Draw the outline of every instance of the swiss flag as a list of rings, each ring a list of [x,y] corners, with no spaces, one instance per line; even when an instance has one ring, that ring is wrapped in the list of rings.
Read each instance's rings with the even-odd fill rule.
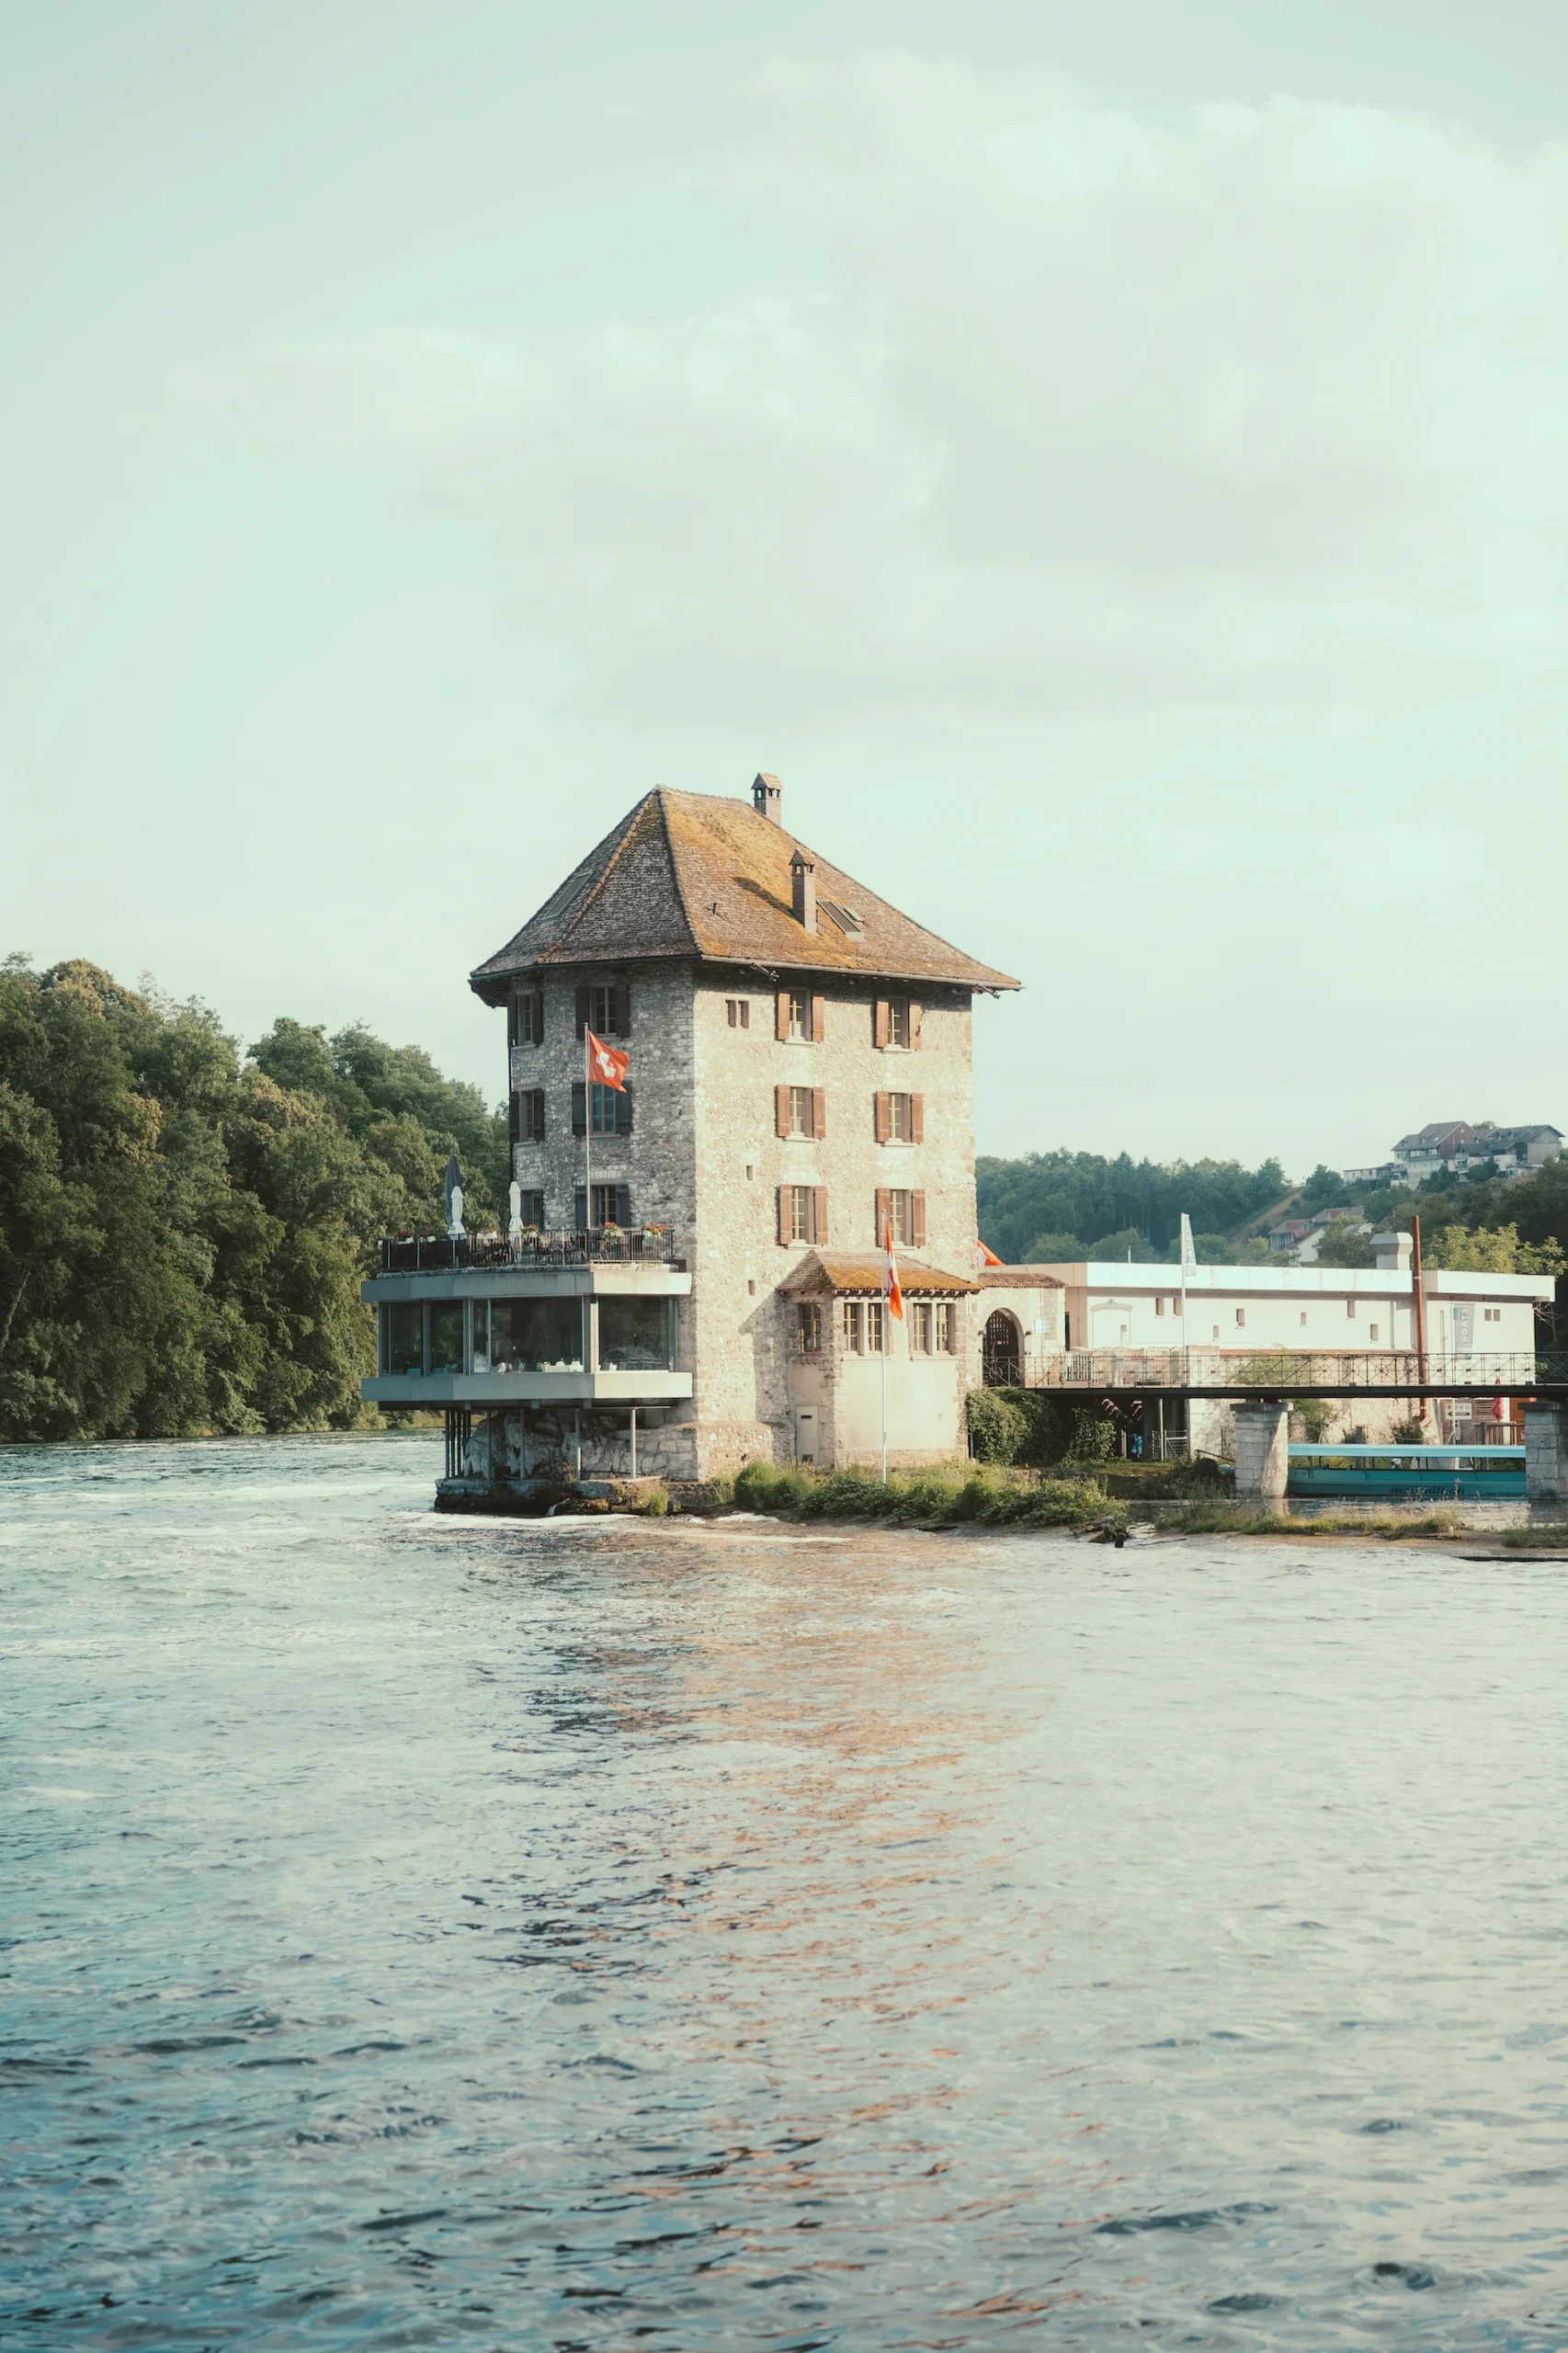
[[[625,1091],[624,1081],[629,1063],[629,1054],[608,1045],[589,1029],[585,1031],[589,1068],[593,1081],[619,1091]]]
[[[885,1220],[883,1288],[891,1315],[902,1322],[903,1318],[903,1307],[902,1290],[899,1281],[893,1246],[890,1214]]]

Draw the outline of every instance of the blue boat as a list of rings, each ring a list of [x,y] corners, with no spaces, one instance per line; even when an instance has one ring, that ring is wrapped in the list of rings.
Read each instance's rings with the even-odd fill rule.
[[[1525,1447],[1515,1445],[1456,1446],[1338,1445],[1290,1445],[1287,1497],[1354,1499],[1391,1502],[1523,1499],[1527,1493]]]

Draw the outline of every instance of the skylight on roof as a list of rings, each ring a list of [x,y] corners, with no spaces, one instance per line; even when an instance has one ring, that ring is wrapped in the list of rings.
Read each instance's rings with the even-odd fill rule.
[[[848,938],[859,938],[864,936],[865,926],[862,917],[855,911],[819,895],[817,902],[818,913],[825,913]]]

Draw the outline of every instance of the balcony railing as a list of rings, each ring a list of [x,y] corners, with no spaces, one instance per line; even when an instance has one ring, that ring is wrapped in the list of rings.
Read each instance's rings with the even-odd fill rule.
[[[1226,1350],[1215,1348],[1150,1350],[1117,1349],[1073,1350],[1041,1357],[1024,1371],[1024,1384],[1035,1388],[1108,1392],[1175,1390],[1282,1394],[1297,1391],[1338,1395],[1359,1389],[1424,1394],[1480,1393],[1568,1385],[1568,1353],[1508,1352],[1313,1351],[1283,1349]]]
[[[455,1241],[445,1235],[387,1237],[381,1244],[381,1270],[382,1274],[440,1273],[567,1267],[610,1262],[662,1264],[680,1268],[685,1262],[676,1256],[671,1235],[660,1229],[604,1227],[574,1232],[527,1232],[516,1240],[498,1233],[468,1235]]]

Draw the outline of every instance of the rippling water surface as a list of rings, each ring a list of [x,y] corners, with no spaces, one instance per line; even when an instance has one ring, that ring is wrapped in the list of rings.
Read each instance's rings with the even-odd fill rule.
[[[1,2027],[6,2158],[0,2195],[4,2341],[56,2347],[967,2347],[1014,2343],[1412,2347],[1558,2345],[1568,2290],[1567,1895],[1562,1720],[1568,1570],[1361,1546],[1164,1542],[1117,1553],[1063,1538],[792,1532],[760,1523],[473,1523],[429,1514],[438,1445],[408,1438],[25,1451],[0,1456],[6,1943]]]

